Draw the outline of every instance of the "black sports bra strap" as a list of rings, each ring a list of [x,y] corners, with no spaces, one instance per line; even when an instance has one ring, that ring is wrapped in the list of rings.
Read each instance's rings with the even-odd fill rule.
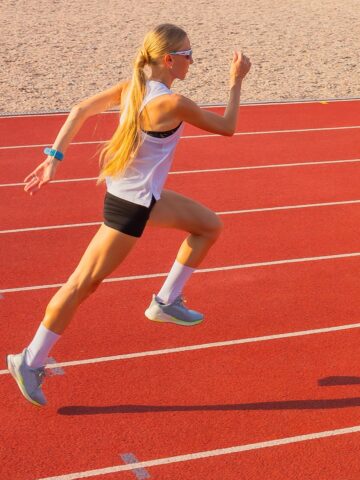
[[[180,127],[182,123],[181,121],[180,124],[176,127],[170,130],[166,131],[151,131],[141,130],[145,133],[150,136],[158,138],[165,138],[175,133]]]

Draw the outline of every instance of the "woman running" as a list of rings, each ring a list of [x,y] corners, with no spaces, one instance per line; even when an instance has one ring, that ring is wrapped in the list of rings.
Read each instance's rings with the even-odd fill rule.
[[[184,285],[219,236],[222,226],[218,216],[206,207],[177,193],[163,189],[176,146],[180,138],[184,121],[215,134],[231,136],[235,131],[242,81],[251,67],[249,58],[234,51],[230,72],[230,93],[227,107],[223,116],[202,109],[186,97],[172,92],[170,88],[175,79],[184,80],[193,61],[190,41],[185,31],[174,25],[163,23],[147,34],[135,60],[132,78],[81,102],[72,109],[52,147],[44,150],[47,157],[25,180],[25,191],[33,194],[54,178],[56,170],[68,146],[87,118],[120,104],[121,119],[117,130],[100,154],[100,181],[105,181],[107,188],[104,204],[104,221],[90,243],[74,272],[51,300],[46,309],[45,315],[32,341],[21,353],[7,356],[7,366],[26,399],[39,407],[46,404],[42,386],[48,354],[71,320],[77,308],[124,259],[142,234],[146,224],[183,230],[190,233],[182,244],[166,281],[145,312],[147,319],[160,322],[171,322],[182,325],[194,325],[203,321],[203,315],[184,306],[182,294]]]

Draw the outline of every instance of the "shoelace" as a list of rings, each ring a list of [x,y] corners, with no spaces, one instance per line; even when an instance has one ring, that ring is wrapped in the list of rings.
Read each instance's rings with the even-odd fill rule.
[[[39,367],[41,368],[34,369],[35,377],[39,388],[41,386],[44,380],[44,378],[46,375],[45,368],[43,367]]]
[[[175,299],[174,304],[181,306],[185,308],[186,308],[184,304],[186,303],[186,300],[184,296],[182,295],[181,295]]]

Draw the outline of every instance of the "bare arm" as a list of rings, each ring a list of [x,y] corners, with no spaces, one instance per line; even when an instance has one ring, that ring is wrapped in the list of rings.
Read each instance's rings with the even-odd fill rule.
[[[123,89],[127,84],[127,82],[122,82],[98,94],[88,98],[80,102],[72,108],[65,122],[61,128],[53,144],[52,148],[60,151],[65,154],[68,147],[72,140],[81,128],[87,118],[107,110],[116,105],[119,105]],[[48,156],[38,167],[25,178],[25,185],[24,190],[32,195],[37,192],[40,188],[54,178],[57,166],[59,161],[52,157]]]
[[[228,103],[223,116],[213,113],[201,108],[194,102],[184,96],[178,95],[176,99],[176,112],[180,119],[200,128],[213,133],[230,136],[235,132],[242,82],[249,70],[251,66],[250,60],[244,55],[234,52],[234,56],[232,62],[230,70],[230,91]]]

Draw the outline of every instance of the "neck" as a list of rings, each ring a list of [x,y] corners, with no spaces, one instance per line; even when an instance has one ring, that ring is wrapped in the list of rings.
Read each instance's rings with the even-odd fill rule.
[[[166,82],[163,80],[151,77],[147,80],[152,81],[153,81],[161,83],[166,86],[170,89],[171,85],[171,83]]]
[[[159,70],[153,68],[150,74],[148,79],[162,83],[165,85],[170,89],[172,84],[175,79],[170,73],[169,71]]]

